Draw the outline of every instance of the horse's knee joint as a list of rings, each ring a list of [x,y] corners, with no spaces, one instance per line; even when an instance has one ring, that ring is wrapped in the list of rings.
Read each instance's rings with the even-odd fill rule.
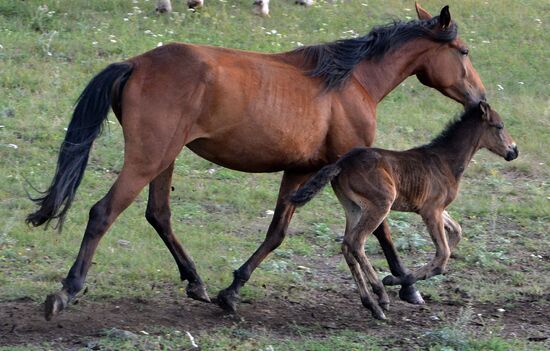
[[[157,209],[147,208],[145,215],[146,220],[150,223],[153,227],[162,226],[169,222],[171,216],[169,211],[167,210],[163,210]]]
[[[89,217],[88,226],[86,231],[86,235],[91,235],[93,236],[98,235],[102,235],[106,229],[108,225],[107,218],[108,214],[106,209],[104,205],[100,202],[98,202],[90,209],[89,213]]]

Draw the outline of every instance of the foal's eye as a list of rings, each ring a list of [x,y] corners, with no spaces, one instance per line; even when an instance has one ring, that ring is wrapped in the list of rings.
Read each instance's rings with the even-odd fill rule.
[[[498,130],[502,130],[504,127],[505,126],[501,123],[497,124],[495,124],[494,127]]]
[[[467,54],[468,56],[469,50],[469,49],[465,47],[461,47],[460,49],[459,47],[459,50],[461,54],[466,56]]]

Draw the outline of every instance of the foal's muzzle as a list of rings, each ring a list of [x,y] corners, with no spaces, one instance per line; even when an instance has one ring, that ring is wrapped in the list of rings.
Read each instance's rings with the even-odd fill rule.
[[[517,148],[516,144],[512,144],[510,147],[510,149],[507,153],[505,157],[506,162],[507,161],[511,161],[517,158],[519,154],[518,148]]]

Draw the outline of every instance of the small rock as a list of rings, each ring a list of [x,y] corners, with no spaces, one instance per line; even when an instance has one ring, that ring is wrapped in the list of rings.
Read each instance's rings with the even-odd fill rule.
[[[506,310],[502,308],[498,308],[497,311],[497,312],[502,313],[506,312],[504,311]]]
[[[433,315],[429,317],[431,320],[436,321],[440,320],[440,318],[438,316],[434,315]]]
[[[85,345],[86,348],[93,350],[99,350],[100,348],[98,341],[94,340],[90,341],[88,341]]]
[[[106,332],[107,335],[118,338],[125,339],[134,339],[138,337],[136,334],[129,331],[119,329],[115,328],[112,328]]]
[[[274,214],[274,211],[272,210],[266,210],[265,213],[265,215],[269,215],[267,216],[272,215]]]
[[[130,241],[124,240],[120,239],[122,240],[118,240],[117,243],[120,246],[125,247],[129,247],[130,245]]]

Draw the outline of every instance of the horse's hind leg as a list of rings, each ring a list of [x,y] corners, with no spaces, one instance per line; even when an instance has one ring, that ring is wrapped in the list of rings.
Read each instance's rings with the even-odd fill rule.
[[[156,177],[149,185],[149,198],[146,213],[146,217],[148,221],[155,229],[170,251],[177,264],[180,274],[181,280],[188,280],[188,285],[186,291],[188,296],[194,299],[207,302],[211,302],[210,301],[203,282],[197,272],[191,257],[187,254],[174,234],[170,223],[171,215],[169,199],[172,175],[174,167],[174,162],[169,167]]]
[[[47,297],[45,305],[45,319],[49,320],[63,310],[71,299],[81,290],[84,284],[86,276],[91,264],[94,253],[100,240],[111,225],[122,211],[128,207],[147,183],[156,175],[153,170],[149,171],[142,169],[137,173],[136,168],[123,167],[118,178],[111,188],[107,195],[94,205],[90,210],[88,223],[84,235],[78,255],[67,276],[62,282],[63,286],[62,290]]]
[[[301,185],[310,176],[302,174],[292,174],[285,171],[280,188],[277,203],[272,220],[267,232],[266,237],[260,246],[253,254],[238,270],[234,271],[234,279],[231,285],[227,288],[219,292],[217,299],[217,303],[224,309],[228,311],[235,312],[240,288],[248,281],[252,273],[257,267],[267,256],[271,252],[279,246],[284,240],[288,226],[294,212],[295,208],[286,198]]]
[[[392,241],[390,229],[386,218],[374,232],[374,234],[378,240],[381,246],[389,266],[392,275],[388,276],[383,279],[383,283],[386,285],[396,285],[398,284],[393,284],[396,276],[397,277],[401,286],[399,293],[399,297],[405,301],[414,304],[421,304],[425,303],[421,295],[413,283],[414,278],[412,274],[403,264]]]

